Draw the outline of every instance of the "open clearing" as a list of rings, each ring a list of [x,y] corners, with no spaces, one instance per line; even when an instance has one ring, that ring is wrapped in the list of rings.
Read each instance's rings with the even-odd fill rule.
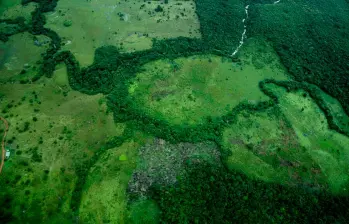
[[[1,1],[0,4],[0,19],[14,19],[18,17],[23,17],[27,20],[25,21],[30,21],[31,19],[31,14],[30,14],[35,8],[37,4],[35,3],[30,3],[24,6],[21,5],[21,0],[14,0],[10,1]]]
[[[321,171],[327,178],[329,187],[333,192],[338,193],[343,192],[348,193],[349,173],[349,138],[332,130],[329,130],[326,118],[317,105],[308,97],[303,97],[307,94],[302,91],[299,91],[295,93],[287,93],[285,89],[281,88],[276,88],[275,92],[277,93],[280,101],[280,108],[292,125],[300,144],[307,149],[308,153],[316,163],[320,166]]]
[[[49,42],[48,38],[44,36],[36,36],[36,39],[44,43],[42,46],[38,46],[34,45],[34,36],[26,32],[9,37],[11,38],[6,43],[0,42],[0,81],[7,81],[11,78],[15,80],[16,79],[22,79],[35,73],[36,62],[41,60],[41,53],[45,52]]]
[[[135,169],[138,156],[138,148],[142,145],[145,138],[141,136],[138,136],[136,141],[132,140],[125,143],[121,146],[116,148],[110,149],[103,155],[91,169],[86,183],[80,208],[80,218],[85,223],[127,223],[126,221],[128,217],[127,208],[127,195],[126,190],[133,171]]]
[[[12,210],[14,215],[24,222],[35,222],[35,220],[55,220],[59,223],[66,218],[64,214],[70,213],[69,202],[76,179],[75,168],[88,159],[113,136],[121,135],[124,127],[114,123],[112,114],[106,112],[106,105],[103,95],[89,96],[70,90],[67,82],[65,69],[60,69],[54,75],[53,79],[42,78],[37,84],[2,84],[0,92],[2,97],[0,103],[2,110],[2,116],[5,116],[9,123],[9,129],[6,148],[12,152],[3,169],[3,176],[0,180],[0,185],[3,190],[5,186],[11,187],[11,193],[15,199]],[[7,191],[0,191],[0,197],[5,197]]]
[[[54,12],[47,13],[47,22],[46,27],[55,30],[63,39],[63,50],[70,50],[81,64],[85,66],[92,63],[95,49],[105,45],[112,45],[121,47],[123,51],[131,51],[149,49],[152,45],[152,38],[173,38],[181,36],[190,37],[200,37],[199,24],[195,11],[195,6],[194,1],[169,1],[168,5],[157,1],[144,2],[143,0],[124,1],[118,0],[104,0],[103,2],[96,0],[87,1],[71,0],[60,0]],[[155,11],[158,5],[161,5],[162,11]]]
[[[269,98],[258,88],[258,83],[264,79],[271,78],[278,80],[287,80],[288,78],[271,47],[265,44],[260,47],[260,51],[256,53],[252,52],[257,42],[264,43],[260,40],[251,40],[249,45],[243,49],[243,56],[241,61],[233,63],[228,59],[212,55],[198,56],[193,56],[186,58],[180,58],[173,60],[161,60],[149,63],[144,66],[144,72],[138,74],[129,87],[129,92],[137,105],[144,108],[144,111],[153,117],[161,117],[169,122],[173,124],[186,124],[195,125],[205,121],[208,116],[217,117],[224,115],[241,102],[248,102],[254,104],[258,102],[267,100]],[[256,62],[256,54],[265,55]]]
[[[240,170],[252,177],[258,178],[268,181],[283,183],[292,185],[296,184],[305,185],[316,188],[329,188],[333,193],[348,194],[349,166],[347,162],[349,158],[349,138],[328,129],[327,121],[323,113],[310,97],[305,92],[301,91],[293,93],[288,93],[285,89],[268,83],[268,87],[278,96],[280,103],[273,109],[266,112],[259,112],[251,115],[247,112],[243,112],[239,115],[236,123],[224,131],[224,145],[231,150],[232,154],[226,162],[230,168]]]

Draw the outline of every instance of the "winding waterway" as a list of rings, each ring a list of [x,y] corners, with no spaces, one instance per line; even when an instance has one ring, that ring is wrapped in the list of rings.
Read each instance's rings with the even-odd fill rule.
[[[243,46],[244,42],[247,37],[246,33],[247,31],[247,27],[246,22],[248,18],[249,14],[249,9],[250,5],[246,5],[245,8],[245,17],[242,21],[242,22],[244,26],[244,28],[241,39],[238,46],[234,51],[231,56],[235,56],[239,51],[242,46]],[[273,3],[273,4],[277,4],[282,0],[278,0],[274,2]]]

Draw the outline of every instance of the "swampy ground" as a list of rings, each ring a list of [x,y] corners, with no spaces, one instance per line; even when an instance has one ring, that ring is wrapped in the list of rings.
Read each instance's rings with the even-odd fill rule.
[[[6,139],[2,139],[7,153],[0,176],[0,223],[311,223],[348,223],[349,217],[349,19],[349,2],[345,0],[283,0],[279,1],[265,0],[166,0],[162,1],[124,0],[2,0],[0,6],[0,116],[9,123]],[[0,123],[1,139],[6,130],[5,123]]]

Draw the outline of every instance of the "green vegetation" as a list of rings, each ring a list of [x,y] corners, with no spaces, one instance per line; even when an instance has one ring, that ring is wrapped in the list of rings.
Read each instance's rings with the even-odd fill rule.
[[[138,150],[138,156],[137,167],[133,172],[132,177],[129,181],[128,186],[128,192],[131,203],[132,201],[131,208],[134,201],[145,198],[150,192],[151,186],[156,185],[167,186],[176,184],[178,177],[182,176],[185,172],[185,168],[186,164],[195,164],[204,161],[208,163],[215,164],[220,163],[220,153],[216,144],[208,141],[194,144],[192,143],[186,143],[172,144],[162,139],[154,139],[153,141],[146,144]]]
[[[63,25],[66,27],[70,27],[72,25],[72,21],[68,20],[64,21]]]
[[[241,21],[245,16],[243,8],[244,8],[244,1],[234,0],[227,1],[225,0],[218,0],[214,1],[210,0],[196,0],[195,2],[196,4],[198,17],[200,21],[200,28],[205,45],[208,45],[214,51],[222,52],[227,55],[230,55],[239,44],[242,32],[244,28]]]
[[[348,166],[345,162],[348,152],[347,144],[348,138],[328,129],[328,127],[325,116],[314,102],[302,92],[297,94],[289,93],[285,90],[277,94],[279,103],[275,107],[265,111],[252,113],[244,111],[237,115],[236,121],[229,128],[225,129],[223,136],[224,146],[230,150],[231,154],[226,161],[229,168],[233,170],[239,170],[251,177],[261,179],[265,181],[287,184],[292,186],[297,185],[306,186],[312,188],[329,188],[333,193],[342,194],[348,194],[347,187],[349,185],[348,178]],[[272,89],[281,90],[277,86]]]
[[[1,75],[0,80],[2,82],[20,82],[24,84],[29,82],[29,80],[35,76],[38,69],[36,64],[41,58],[40,54],[44,53],[47,48],[47,45],[43,45],[39,47],[34,45],[33,39],[35,36],[27,32],[23,33],[12,35],[6,43],[0,42],[0,51],[4,53],[0,56],[2,68],[1,66],[0,68]],[[35,37],[42,42],[48,41],[45,36],[40,35]]]
[[[131,205],[130,210],[129,218],[127,220],[128,222],[133,223],[150,223],[148,224],[155,223],[153,224],[158,223],[159,217],[159,209],[157,205],[154,201],[148,200],[139,200]]]
[[[242,101],[253,102],[257,102],[269,99],[258,89],[258,82],[266,78],[273,77],[279,79],[288,79],[284,74],[271,74],[259,73],[257,69],[252,66],[245,66],[243,70],[239,70],[233,67],[231,63],[220,57],[209,55],[207,56],[194,56],[186,58],[181,58],[173,60],[162,60],[147,64],[143,68],[145,72],[139,73],[135,78],[131,80],[129,88],[129,94],[134,105],[130,102],[132,109],[143,108],[145,114],[154,118],[163,119],[170,123],[177,125],[195,125],[204,123],[207,117],[217,118],[226,114],[230,111]]]
[[[326,223],[330,223],[335,222],[344,223],[349,214],[347,208],[349,204],[348,198],[339,197],[335,197],[320,191],[312,191],[305,189],[288,187],[270,184],[248,178],[247,176],[236,172],[228,172],[222,168],[203,163],[195,166],[188,166],[188,174],[180,179],[175,186],[163,187],[155,187],[152,197],[157,201],[162,212],[160,221],[166,223],[200,223],[204,222],[213,223],[226,223],[239,222],[243,220],[249,223],[272,223],[276,222],[293,223],[307,222]]]
[[[146,50],[152,48],[152,38],[163,39],[182,37],[186,37],[197,38],[201,36],[199,30],[199,25],[195,9],[195,5],[193,1],[171,1],[167,4],[162,4],[158,1],[152,1],[144,2],[143,0],[125,1],[104,0],[102,5],[99,1],[59,0],[56,9],[56,13],[51,13],[47,14],[47,22],[45,26],[55,31],[58,35],[62,37],[62,50],[70,51],[83,67],[92,64],[95,50],[100,47],[109,45],[116,46],[122,52],[130,52]],[[71,20],[73,24],[70,28],[63,25],[66,20]],[[163,8],[163,12],[157,13],[153,10],[159,5]],[[175,18],[181,13],[185,13],[185,17]]]
[[[8,41],[9,40],[9,36],[15,35],[15,34],[23,32],[27,30],[27,26],[25,23],[25,19],[22,17],[17,17],[17,18],[12,20],[10,19],[0,19],[0,23],[4,23],[8,25],[5,29],[3,28],[0,33],[0,40],[4,42]],[[9,26],[9,25],[13,25],[14,26]]]
[[[349,34],[348,26],[349,26],[348,2],[344,0],[329,1],[325,0],[313,1],[308,1],[296,0],[294,1],[286,1],[273,7],[269,7],[262,4],[258,4],[251,8],[249,21],[250,25],[249,31],[252,36],[261,34],[273,42],[276,50],[286,68],[295,79],[300,82],[305,81],[316,85],[332,96],[338,99],[347,113],[349,114],[349,93],[348,89],[349,77],[348,73],[349,69],[349,42],[345,39]],[[295,16],[293,12],[298,12]]]
[[[341,0],[335,5],[333,1],[294,1],[275,4],[271,1],[213,0],[177,1],[120,1],[106,0],[102,5],[99,1],[55,0],[23,0],[22,4],[31,9],[31,16],[0,18],[0,70],[2,74],[0,91],[2,112],[11,125],[6,146],[12,152],[3,170],[6,175],[0,182],[1,221],[11,223],[72,223],[80,219],[85,223],[155,223],[159,222],[190,223],[272,222],[299,223],[305,222],[344,223],[348,217],[349,157],[348,88],[348,25],[347,3]],[[249,17],[245,23],[248,37],[236,57],[229,57],[239,44],[244,27],[245,5],[250,3]],[[0,11],[10,12],[0,3]]]
[[[310,99],[303,96],[304,92],[300,91],[293,94],[287,94],[285,90],[276,89],[275,91],[278,96],[279,101],[279,105],[283,113],[292,125],[301,146],[306,148],[308,154],[316,164],[317,163],[323,174],[326,177],[328,185],[332,192],[337,193],[343,193],[347,194],[348,190],[346,189],[349,184],[349,167],[347,160],[349,153],[348,144],[349,146],[349,139],[345,136],[329,129],[326,121],[326,117],[320,111],[316,104]]]
[[[87,164],[91,157],[110,142],[115,141],[113,137],[122,135],[124,126],[114,124],[112,114],[106,114],[106,103],[98,104],[103,96],[99,95],[93,96],[87,96],[69,89],[68,94],[65,98],[57,88],[56,77],[62,71],[56,71],[52,79],[42,80],[42,84],[2,84],[1,91],[4,96],[0,104],[2,109],[9,104],[13,105],[7,112],[19,115],[7,118],[10,125],[7,146],[11,151],[11,157],[7,160],[1,175],[0,186],[5,190],[0,192],[0,198],[9,198],[1,212],[6,212],[5,208],[11,211],[12,222],[27,222],[32,223],[38,221],[43,222],[55,220],[63,220],[71,223],[73,213],[70,209],[72,194],[76,189],[78,171]],[[16,175],[21,175],[21,179],[16,182],[12,180]],[[29,105],[32,99],[36,109]],[[35,98],[40,99],[41,104],[36,103]],[[33,117],[37,117],[37,121],[32,121]],[[6,220],[4,215],[0,221]],[[63,140],[58,140],[61,135]],[[11,189],[10,192],[4,189]],[[67,75],[63,70],[63,75]],[[19,100],[22,104],[18,105]],[[26,126],[27,130],[23,132]]]
[[[159,5],[155,8],[155,12],[163,12],[163,8]]]
[[[108,150],[103,155],[99,157],[91,167],[86,178],[86,182],[83,189],[79,211],[80,217],[83,222],[92,223],[106,222],[117,223],[122,223],[127,217],[127,198],[126,189],[137,159],[137,149],[144,139],[142,135],[137,135],[137,141],[130,139],[120,146]],[[123,154],[127,155],[128,159],[127,161],[118,159]]]

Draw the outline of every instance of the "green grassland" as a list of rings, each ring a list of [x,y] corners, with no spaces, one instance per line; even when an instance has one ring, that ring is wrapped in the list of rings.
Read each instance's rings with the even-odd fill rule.
[[[254,104],[259,102],[268,100],[268,98],[258,87],[258,83],[264,79],[271,78],[278,80],[289,80],[272,48],[262,40],[258,39],[251,39],[242,50],[242,59],[232,64],[228,59],[212,55],[194,56],[172,60],[161,60],[149,63],[143,66],[144,72],[138,73],[129,86],[129,93],[136,103],[137,107],[141,107],[152,117],[161,117],[171,123],[177,125],[183,124],[196,125],[204,122],[207,117],[220,117],[226,114],[241,102],[245,101]],[[256,53],[254,53],[255,46],[260,44]]]
[[[1,89],[2,98],[1,102],[2,114],[8,121],[10,125],[7,141],[7,147],[11,152],[11,158],[7,160],[3,172],[6,176],[0,179],[2,189],[11,187],[11,191],[0,191],[1,197],[11,197],[11,203],[1,204],[12,210],[12,215],[20,222],[48,221],[57,219],[58,224],[62,218],[67,218],[71,212],[69,204],[76,179],[75,169],[91,156],[111,138],[122,134],[124,126],[114,124],[112,114],[106,112],[105,101],[103,95],[88,96],[71,90],[66,81],[66,70],[57,70],[53,79],[43,79],[35,84],[2,84]]]
[[[186,163],[198,163],[201,161],[207,161],[214,164],[219,163],[219,152],[216,146],[212,143],[201,143],[197,144],[183,143],[173,145],[161,139],[153,139],[140,133],[138,133],[119,147],[109,149],[106,153],[104,153],[90,169],[86,182],[79,211],[80,219],[85,223],[157,223],[159,211],[156,204],[147,196],[150,190],[148,183],[170,185],[176,182],[176,178],[182,175]],[[130,201],[129,194],[133,195]],[[139,197],[141,192],[143,196]]]
[[[31,15],[29,14],[33,11],[34,11],[36,4],[34,3],[29,3],[28,5],[24,6],[21,5],[21,0],[14,0],[12,1],[1,1],[0,6],[0,19],[14,19],[20,16],[25,18],[28,21],[32,20],[31,19]]]
[[[83,223],[124,223],[128,219],[127,206],[127,197],[126,190],[133,171],[135,169],[138,156],[137,150],[143,143],[146,139],[144,136],[137,136],[137,140],[130,140],[119,147],[110,149],[104,154],[100,158],[91,169],[86,182],[79,213]]]
[[[277,157],[274,162],[273,159],[280,148],[286,150],[290,150],[281,146],[285,143],[287,137],[291,138],[292,135],[283,137],[286,133],[281,127],[283,124],[281,119],[277,115],[275,109],[266,112],[262,112],[251,114],[248,112],[243,112],[237,115],[237,123],[223,131],[223,136],[224,146],[228,148],[232,153],[228,158],[226,162],[231,169],[241,170],[248,175],[257,177],[266,181],[278,180],[286,182],[287,180],[287,169],[278,166],[278,161]]]
[[[200,37],[199,24],[195,11],[195,5],[193,1],[169,1],[168,4],[160,4],[163,11],[159,12],[155,11],[160,2],[154,1],[145,2],[142,0],[126,1],[116,0],[107,0],[102,3],[97,0],[88,1],[70,0],[60,0],[55,11],[47,14],[47,22],[46,27],[54,30],[62,37],[64,45],[62,49],[71,51],[82,65],[90,65],[93,61],[94,50],[99,47],[107,45],[113,45],[123,49],[126,52],[143,50],[151,48],[152,44],[152,38],[172,38],[181,36],[188,37]]]
[[[28,33],[21,33],[10,37],[8,42],[4,43],[2,41],[0,44],[0,74],[1,72],[0,82],[11,81],[15,81],[27,79],[33,76],[36,71],[37,73],[37,68],[36,62],[40,60],[41,56],[40,54],[45,52],[47,48],[47,43],[46,45],[38,46],[34,45],[34,36]],[[48,37],[42,36],[35,36],[36,39],[42,42],[49,41]]]
[[[341,194],[348,194],[348,152],[349,138],[332,130],[329,130],[326,118],[321,110],[306,92],[302,91],[287,93],[285,89],[272,84],[268,84],[268,88],[277,95],[279,102],[276,107],[266,111],[257,113],[243,112],[237,116],[237,121],[230,127],[225,130],[223,134],[224,145],[231,150],[232,154],[228,157],[226,162],[231,169],[238,169],[250,176],[267,181],[286,183],[290,185],[305,185],[317,188],[329,188],[331,192]]]
[[[300,144],[308,150],[308,153],[321,169],[321,172],[326,176],[329,187],[334,193],[348,193],[349,169],[348,158],[349,160],[349,141],[348,137],[328,129],[328,125],[325,117],[317,105],[308,97],[304,97],[305,93],[301,91],[296,93],[288,94],[284,93],[287,91],[281,89],[277,92],[280,102],[280,108],[287,118],[291,123]]]

